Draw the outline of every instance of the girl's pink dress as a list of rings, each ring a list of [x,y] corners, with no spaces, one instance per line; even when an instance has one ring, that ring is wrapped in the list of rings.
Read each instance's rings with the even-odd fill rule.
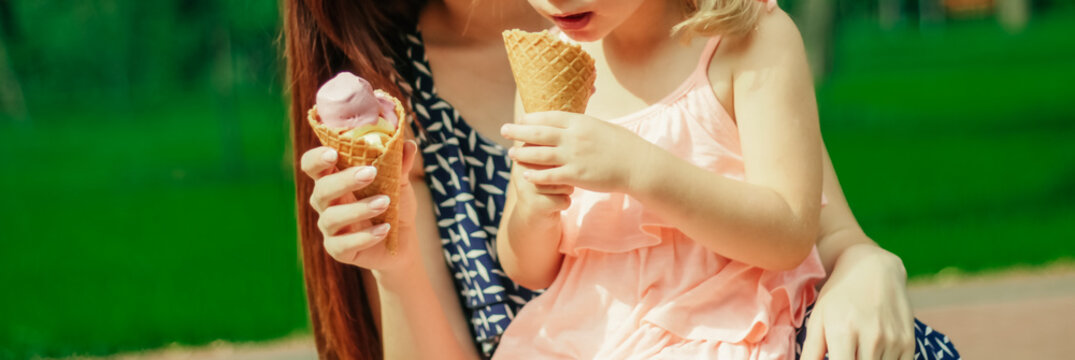
[[[599,193],[576,189],[569,209],[563,213],[564,234],[560,248],[565,257],[557,278],[546,292],[528,303],[517,315],[505,333],[494,358],[499,359],[688,359],[793,359],[795,329],[802,324],[805,308],[815,300],[814,284],[825,274],[815,249],[798,268],[784,272],[769,271],[727,259],[707,249],[661,221],[630,196],[618,193]],[[636,113],[613,121],[697,166],[733,179],[743,180],[744,173],[736,124],[717,100],[707,78],[708,63],[721,40],[712,37],[696,70],[680,88],[662,101]]]

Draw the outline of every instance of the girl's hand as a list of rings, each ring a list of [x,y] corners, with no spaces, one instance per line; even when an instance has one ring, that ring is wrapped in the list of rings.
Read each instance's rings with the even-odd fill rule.
[[[516,203],[527,210],[520,213],[530,216],[558,216],[559,212],[567,209],[571,204],[570,195],[574,192],[574,187],[569,185],[538,185],[524,179],[521,174],[540,169],[547,169],[547,166],[519,163],[513,165],[514,169],[511,174],[510,186],[514,187],[517,199]]]
[[[509,150],[509,155],[513,160],[530,168],[522,172],[522,177],[539,186],[550,185],[568,185],[600,192],[630,192],[632,175],[643,157],[651,156],[661,149],[626,129],[586,115],[564,112],[541,112],[523,115],[517,124],[506,124],[501,128],[502,135],[509,139],[524,143],[526,146],[515,146]]]
[[[915,351],[913,317],[905,285],[906,274],[901,260],[894,255],[872,244],[860,244],[846,249],[835,266],[828,280],[823,286],[806,326],[807,332],[802,351],[802,360],[822,360],[827,350],[830,360],[859,359],[912,359]]]
[[[417,261],[418,255],[414,229],[416,209],[414,195],[408,175],[416,153],[416,145],[410,140],[403,146],[402,173],[399,200],[399,243],[396,256],[389,254],[382,243],[391,228],[388,223],[372,226],[370,219],[387,210],[390,199],[385,195],[377,195],[357,200],[352,193],[371,184],[376,175],[376,167],[366,166],[336,171],[337,151],[327,147],[318,147],[305,152],[300,160],[302,170],[316,182],[309,201],[312,208],[319,213],[318,227],[323,234],[325,251],[337,261],[373,270],[393,270]]]

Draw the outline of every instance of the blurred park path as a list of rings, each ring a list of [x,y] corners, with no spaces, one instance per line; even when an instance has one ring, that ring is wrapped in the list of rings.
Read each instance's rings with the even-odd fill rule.
[[[947,277],[943,275],[931,280],[911,282],[910,296],[917,317],[932,327],[948,335],[958,348],[963,358],[979,360],[1000,359],[1069,359],[1075,357],[1075,343],[1070,336],[1075,333],[1075,266],[1054,266],[1044,270],[1025,271],[1021,270],[969,277]],[[233,360],[306,360],[318,358],[312,340],[309,336],[297,336],[288,339],[258,344],[238,344],[220,343],[198,348],[169,348],[112,357],[119,360],[177,360],[182,359]]]
[[[917,317],[930,326],[948,335],[959,350],[962,358],[979,360],[998,359],[1075,359],[1075,342],[1072,337],[1075,332],[1075,268],[1064,267],[1040,272],[1016,271],[961,280],[911,285],[910,297]]]
[[[314,360],[318,359],[312,337],[303,335],[280,340],[257,343],[237,344],[220,341],[204,347],[187,347],[175,346],[141,352],[122,354],[106,357],[72,357],[67,360],[98,360],[103,359],[126,360],[252,360]]]

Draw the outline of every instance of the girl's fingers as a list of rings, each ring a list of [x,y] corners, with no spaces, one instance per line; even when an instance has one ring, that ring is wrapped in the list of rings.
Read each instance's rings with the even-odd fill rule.
[[[572,194],[575,188],[574,186],[558,184],[559,185],[535,185],[537,193],[547,195],[563,195],[567,196]]]
[[[577,114],[573,114],[559,111],[546,111],[526,114],[519,118],[518,123],[524,125],[532,125],[549,126],[559,128],[567,128],[569,124],[569,117]]]
[[[508,155],[515,161],[533,165],[545,165],[547,166],[562,165],[563,161],[560,157],[555,147],[547,146],[524,146],[522,147],[513,147],[509,149]]]
[[[542,170],[527,170],[523,172],[523,178],[536,185],[566,185],[565,181],[568,177],[563,167],[559,167]]]
[[[363,166],[350,168],[343,171],[323,176],[316,181],[310,199],[311,206],[319,213],[323,212],[326,209],[337,199],[349,193],[363,188],[372,183],[376,176],[377,172],[376,168],[371,166]]]
[[[504,124],[501,129],[501,134],[508,139],[529,144],[551,146],[558,144],[563,130],[558,128],[548,126],[536,125]]]
[[[337,152],[332,148],[321,146],[305,152],[300,159],[300,166],[303,172],[305,173],[315,181],[328,174],[334,170],[338,156]]]
[[[390,198],[385,195],[376,195],[354,203],[331,206],[325,209],[319,216],[318,225],[326,237],[337,235],[340,231],[348,226],[374,217],[384,212],[389,206]]]
[[[388,223],[373,226],[357,232],[328,237],[324,241],[324,245],[326,252],[336,260],[344,263],[353,264],[356,258],[361,251],[368,249],[384,240],[389,231],[390,227]]]
[[[565,210],[569,208],[571,204],[571,200],[569,196],[565,195],[545,195],[544,198],[551,203],[549,205],[547,208],[553,209],[555,211],[561,211]]]
[[[811,318],[807,320],[806,329],[807,333],[803,345],[801,357],[802,360],[823,360],[826,352],[826,347],[824,329],[821,325],[822,319],[818,315],[815,308],[815,312]]]

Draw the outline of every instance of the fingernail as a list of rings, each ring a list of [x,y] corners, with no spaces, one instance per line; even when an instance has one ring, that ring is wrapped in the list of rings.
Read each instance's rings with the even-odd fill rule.
[[[389,205],[390,201],[389,197],[385,195],[377,195],[374,199],[370,201],[369,205],[371,209],[381,210],[385,209]]]
[[[510,132],[510,128],[511,126],[510,124],[506,124],[501,127],[501,134],[505,136]]]
[[[375,227],[371,230],[371,234],[377,238],[379,238],[383,237],[387,235],[391,227],[389,223],[385,223]]]
[[[524,170],[523,175],[524,178],[529,180],[532,176],[534,172],[532,171],[525,171]]]
[[[515,147],[513,147],[508,149],[508,155],[509,157],[513,157],[516,151]]]
[[[376,175],[377,171],[375,167],[371,166],[366,166],[359,169],[355,174],[356,180],[363,181],[368,181],[374,179]]]
[[[335,163],[338,157],[338,153],[334,150],[331,149],[323,153],[322,158],[325,162],[330,163]]]

